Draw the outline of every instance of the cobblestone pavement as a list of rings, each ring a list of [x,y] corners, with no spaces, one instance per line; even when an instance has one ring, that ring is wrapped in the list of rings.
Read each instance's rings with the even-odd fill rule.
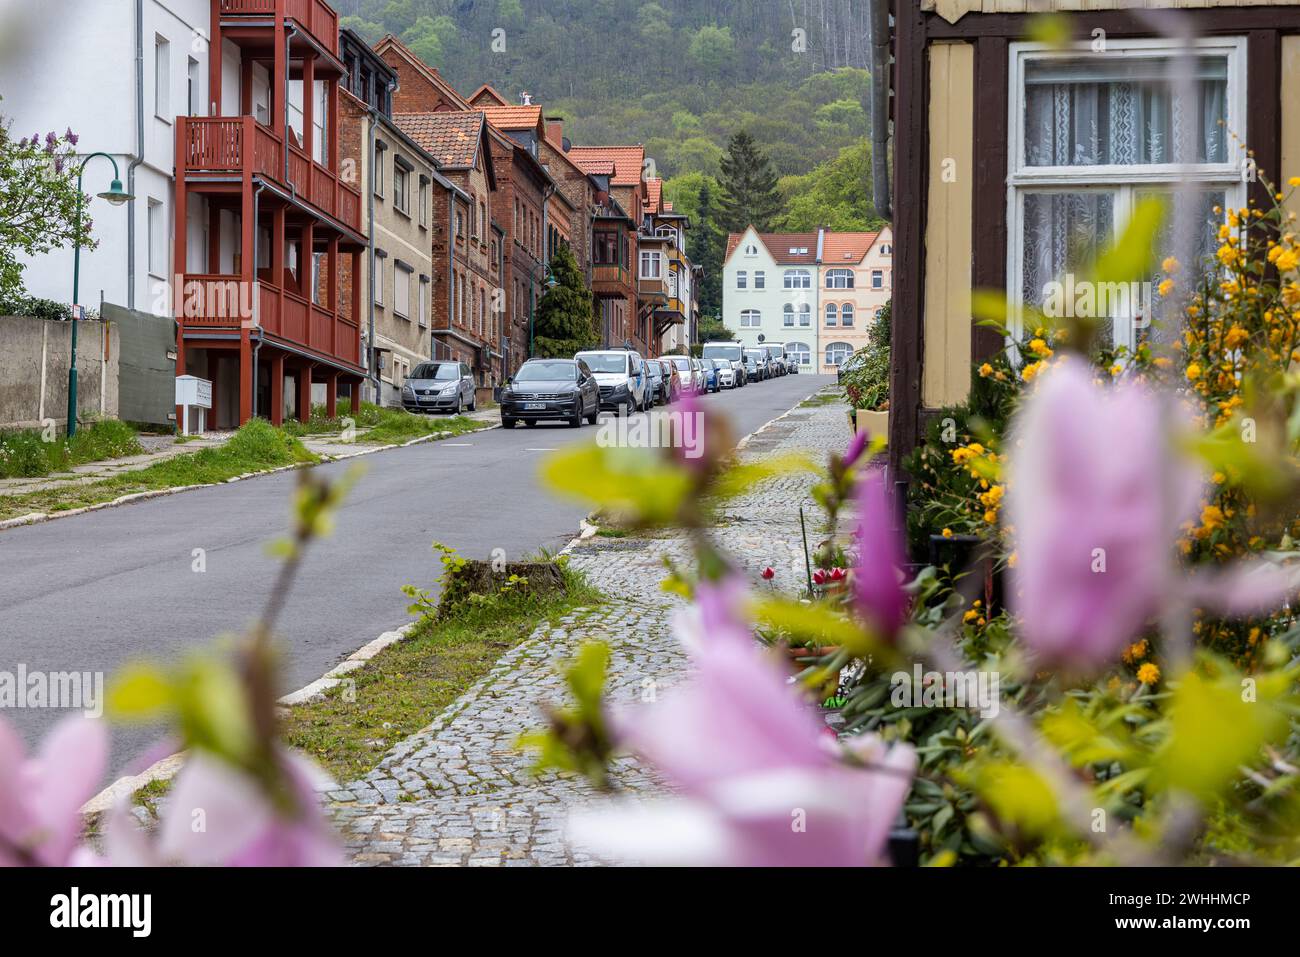
[[[671,616],[682,602],[660,590],[665,557],[685,559],[690,549],[680,534],[634,539],[591,539],[573,548],[571,561],[611,598],[600,608],[575,612],[507,653],[488,674],[425,729],[392,748],[370,775],[327,795],[353,861],[357,864],[507,866],[602,863],[566,847],[564,828],[568,812],[596,798],[594,790],[580,779],[552,774],[532,775],[529,756],[514,749],[517,736],[542,724],[541,706],[566,699],[561,670],[585,640],[604,640],[611,648],[609,693],[614,703],[636,701],[671,687],[686,674],[688,663],[671,631]],[[813,477],[805,474],[772,480],[728,504],[716,534],[755,580],[766,565],[776,570],[775,587],[797,592],[805,575],[798,506],[811,504],[807,491]],[[829,451],[844,447],[849,435],[842,406],[798,407],[753,437],[741,454],[747,459],[798,451],[823,461]],[[624,757],[615,764],[613,780],[625,793],[654,794],[663,784],[633,758]],[[809,544],[815,544],[818,529],[809,524]]]

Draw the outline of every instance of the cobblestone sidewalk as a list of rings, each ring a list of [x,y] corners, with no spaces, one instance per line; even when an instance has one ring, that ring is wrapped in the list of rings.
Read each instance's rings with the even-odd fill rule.
[[[564,839],[565,820],[571,809],[591,801],[596,793],[582,780],[554,774],[532,775],[529,756],[514,749],[517,736],[542,724],[542,706],[566,698],[561,670],[585,640],[602,640],[611,647],[610,694],[613,702],[635,702],[651,684],[656,694],[682,679],[689,664],[671,632],[671,615],[682,603],[660,589],[665,557],[686,558],[689,546],[681,536],[632,539],[592,539],[574,548],[571,561],[612,599],[598,609],[578,611],[536,634],[503,657],[492,671],[423,730],[395,746],[367,777],[327,795],[353,861],[358,864],[508,866],[603,863],[569,850]],[[773,479],[729,504],[716,534],[755,579],[766,565],[776,570],[775,587],[797,592],[805,575],[798,505],[809,506],[810,475]],[[746,460],[797,451],[823,461],[829,451],[844,447],[849,437],[843,406],[798,407],[752,438],[741,454]],[[620,758],[614,769],[615,782],[623,791],[652,794],[663,785],[633,758]],[[810,544],[818,529],[809,525]]]

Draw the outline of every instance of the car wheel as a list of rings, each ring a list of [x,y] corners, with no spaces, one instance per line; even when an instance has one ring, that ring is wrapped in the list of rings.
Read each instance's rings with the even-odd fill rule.
[[[583,417],[580,404],[579,404],[574,413],[567,421],[568,426],[571,428],[580,428],[583,423]]]
[[[594,425],[597,423],[599,415],[599,405],[598,402],[593,405],[592,410],[587,417],[588,423]]]
[[[476,395],[471,397],[469,406],[468,407],[468,411],[472,412],[476,411]]]
[[[502,417],[501,424],[504,429],[514,429],[517,423],[515,419],[512,418]]]
[[[463,408],[463,397],[458,394],[457,397],[455,406],[451,413],[454,415],[461,415]]]

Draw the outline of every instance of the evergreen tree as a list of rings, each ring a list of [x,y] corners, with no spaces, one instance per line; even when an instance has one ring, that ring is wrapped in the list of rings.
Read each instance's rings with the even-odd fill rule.
[[[719,223],[726,232],[740,232],[752,223],[760,233],[771,231],[773,223],[782,210],[782,203],[778,188],[778,179],[769,159],[746,130],[740,130],[731,138],[726,155],[721,160],[721,183],[723,194],[721,198]]]
[[[714,202],[713,191],[706,180],[700,188],[698,208],[689,234],[691,261],[702,268],[703,274],[699,290],[700,311],[703,316],[720,316],[722,311],[722,275],[725,250],[725,234],[719,227],[717,220],[720,212]]]
[[[571,358],[575,352],[592,347],[599,342],[596,330],[596,299],[588,287],[571,250],[562,246],[553,257],[550,267],[556,285],[547,290],[536,309],[533,343],[533,356]]]

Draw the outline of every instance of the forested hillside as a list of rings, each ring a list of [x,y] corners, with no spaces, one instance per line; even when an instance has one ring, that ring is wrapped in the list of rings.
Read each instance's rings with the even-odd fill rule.
[[[466,94],[487,81],[512,101],[526,90],[552,114],[564,116],[566,136],[580,144],[642,143],[668,185],[668,193],[689,215],[707,215],[714,233],[735,226],[713,211],[698,209],[702,185],[715,206],[725,196],[726,184],[719,181],[725,152],[734,134],[745,130],[769,160],[778,180],[781,211],[762,226],[800,231],[821,225],[858,230],[877,221],[869,200],[869,33],[867,0],[396,0],[333,0],[348,25],[372,41],[393,32]]]

